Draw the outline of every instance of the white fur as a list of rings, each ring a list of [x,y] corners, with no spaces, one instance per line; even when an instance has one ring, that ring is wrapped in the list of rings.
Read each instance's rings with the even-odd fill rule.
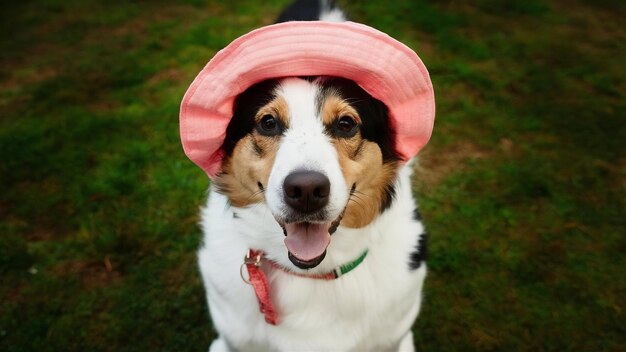
[[[283,210],[281,185],[286,175],[300,167],[325,173],[331,181],[331,208],[341,212],[347,201],[349,192],[341,173],[336,153],[325,134],[314,105],[315,86],[303,80],[287,80],[280,89],[290,108],[290,127],[283,137],[266,192],[266,202],[245,208],[230,207],[226,197],[214,191],[210,192],[207,206],[202,211],[202,227],[205,233],[203,246],[199,251],[199,264],[206,289],[213,324],[221,336],[211,344],[210,351],[413,351],[411,327],[420,309],[422,285],[427,271],[424,263],[416,270],[409,270],[409,256],[415,249],[419,235],[424,232],[423,225],[412,216],[415,203],[412,195],[410,177],[412,168],[410,163],[401,168],[396,185],[397,194],[391,206],[366,227],[358,229],[339,228],[333,235],[326,257],[320,265],[307,272],[314,273],[326,272],[357,258],[365,249],[369,250],[367,257],[359,267],[334,281],[323,281],[296,277],[274,269],[268,273],[273,300],[279,315],[279,325],[273,326],[266,323],[261,313],[252,287],[241,279],[239,270],[248,249],[263,250],[268,258],[292,270],[301,271],[289,261],[282,230],[276,221]]]
[[[343,22],[348,20],[345,15],[338,7],[332,8],[327,0],[321,0],[321,7],[322,9],[319,15],[319,19],[322,21],[333,22]]]
[[[289,108],[289,127],[282,139],[269,180],[265,196],[269,207],[272,212],[279,221],[284,222],[280,217],[284,214],[287,207],[283,198],[283,183],[286,176],[294,171],[303,170],[320,172],[328,177],[331,185],[329,205],[327,211],[331,220],[336,219],[342,212],[348,200],[349,190],[346,184],[339,164],[336,150],[331,143],[328,136],[324,132],[324,127],[317,115],[314,99],[318,91],[318,85],[312,84],[304,80],[292,78],[284,80],[278,88],[278,94],[284,98]]]

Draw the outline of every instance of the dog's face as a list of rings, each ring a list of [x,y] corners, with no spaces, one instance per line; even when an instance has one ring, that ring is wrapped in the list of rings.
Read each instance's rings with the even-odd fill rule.
[[[359,228],[367,225],[391,204],[394,194],[394,186],[399,160],[393,145],[393,132],[389,124],[385,105],[372,97],[352,81],[338,78],[288,78],[261,82],[249,88],[237,97],[233,109],[233,117],[227,129],[225,141],[222,147],[225,155],[221,173],[214,179],[217,190],[226,195],[234,206],[241,207],[264,202],[283,229],[290,260],[300,268],[316,267],[324,258],[331,236],[339,225],[352,228]]]

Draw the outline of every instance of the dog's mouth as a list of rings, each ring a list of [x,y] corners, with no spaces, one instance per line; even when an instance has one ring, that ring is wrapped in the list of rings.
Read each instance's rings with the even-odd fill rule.
[[[291,262],[300,269],[310,269],[316,267],[322,262],[326,255],[326,250],[330,242],[331,236],[337,229],[341,220],[340,216],[333,221],[322,223],[303,222],[293,223],[287,223],[283,225],[283,230],[286,237],[284,241],[288,251],[288,256]]]

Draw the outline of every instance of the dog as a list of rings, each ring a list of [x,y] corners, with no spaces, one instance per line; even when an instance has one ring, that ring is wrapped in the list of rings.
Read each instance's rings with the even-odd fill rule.
[[[192,85],[185,97],[181,109],[181,133],[186,153],[213,178],[206,207],[201,210],[201,225],[204,235],[198,258],[213,324],[218,334],[209,351],[414,351],[412,326],[420,310],[423,283],[426,276],[427,236],[411,190],[412,157],[428,140],[434,117],[434,97],[428,75],[416,55],[395,42],[389,52],[404,51],[416,68],[407,69],[421,84],[420,92],[409,94],[425,111],[416,126],[421,139],[411,144],[399,117],[407,104],[393,104],[395,97],[406,93],[397,89],[372,96],[381,83],[357,82],[362,74],[330,75],[326,64],[308,68],[317,62],[304,46],[306,70],[299,70],[297,60],[283,62],[287,67],[261,63],[258,68],[244,70],[232,56],[254,55],[262,62],[269,40],[258,38],[284,30],[299,30],[313,26],[288,21],[346,21],[346,15],[331,1],[300,1],[288,7],[278,18],[277,28],[253,32],[218,54]],[[357,24],[320,24],[285,46],[287,51],[306,41],[308,33],[345,28],[349,35],[373,35],[365,43],[389,43],[391,39]],[[229,90],[237,91],[232,97],[224,92],[224,100],[208,101],[214,95]],[[214,128],[221,133],[211,134],[209,142],[202,140],[207,128]],[[226,70],[240,70],[235,79],[224,78]],[[274,68],[295,74],[272,77]],[[359,45],[375,55],[386,50]],[[213,115],[221,117],[210,123],[200,122]],[[334,50],[320,50],[320,60]],[[262,69],[266,77],[260,81],[256,72]],[[385,72],[395,70],[398,65],[391,64]],[[247,64],[252,60],[247,57],[239,62]],[[338,61],[347,55],[337,53]],[[399,82],[403,76],[386,82]],[[250,77],[251,85],[241,81]]]

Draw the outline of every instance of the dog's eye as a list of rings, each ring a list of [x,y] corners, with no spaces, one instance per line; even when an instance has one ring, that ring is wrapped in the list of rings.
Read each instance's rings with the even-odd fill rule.
[[[348,138],[352,137],[356,134],[358,125],[357,124],[352,117],[348,116],[342,116],[334,123],[333,130],[334,134],[340,137]]]
[[[267,114],[260,119],[257,125],[257,129],[262,135],[271,136],[278,135],[282,133],[282,125],[278,119],[271,115]]]

